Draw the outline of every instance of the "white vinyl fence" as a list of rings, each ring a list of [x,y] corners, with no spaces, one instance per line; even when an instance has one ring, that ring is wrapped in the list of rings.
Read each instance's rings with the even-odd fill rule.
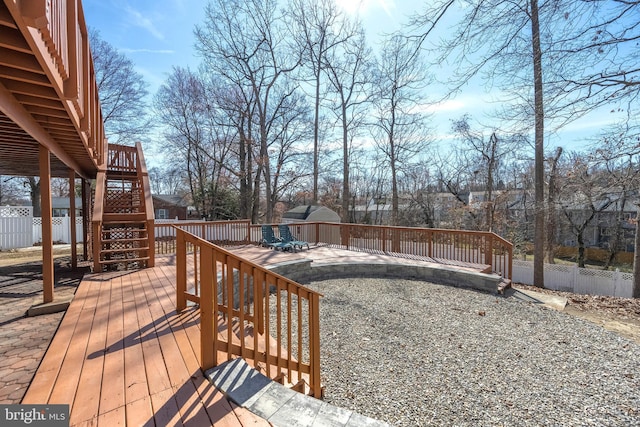
[[[18,207],[4,206],[0,208],[0,250],[5,250],[24,247],[28,247],[34,245],[33,234],[33,224],[32,207]]]
[[[0,207],[0,250],[6,250],[33,246],[35,244],[42,242],[42,218],[32,216],[32,207]],[[54,217],[52,220],[52,239],[54,243],[71,243],[71,217]],[[82,217],[76,218],[76,238],[78,243],[83,242],[83,234]]]
[[[55,243],[71,243],[71,236],[70,232],[71,228],[71,217],[52,217],[52,241]],[[32,226],[33,230],[33,244],[38,243],[42,241],[42,219],[39,217],[34,217]],[[83,226],[81,217],[76,217],[76,239],[77,243],[83,243]]]
[[[544,264],[544,284],[546,288],[556,290],[583,294],[602,295],[631,298],[633,287],[633,274],[624,272],[581,268],[574,265]],[[513,260],[513,282],[529,285],[533,285],[533,262]]]

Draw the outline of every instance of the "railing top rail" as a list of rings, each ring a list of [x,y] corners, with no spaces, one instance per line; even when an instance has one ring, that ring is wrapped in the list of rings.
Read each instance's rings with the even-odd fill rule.
[[[468,230],[446,229],[437,228],[415,227],[400,226],[380,225],[363,224],[353,223],[344,223],[330,222],[317,221],[313,222],[297,222],[288,225],[314,225],[318,224],[322,225],[345,226],[360,227],[365,228],[378,229],[382,228],[407,231],[416,232],[430,232],[459,234],[490,235],[497,238],[502,242],[510,245],[511,243],[506,240],[496,233],[488,231]],[[252,227],[259,227],[262,225],[256,224],[252,224]],[[278,224],[274,223],[275,224],[264,224],[275,226]]]
[[[174,222],[160,223],[160,225],[165,225],[169,226],[174,225],[177,227],[183,226],[198,225],[200,226],[205,225],[209,225],[232,224],[245,224],[250,223],[250,220],[239,220],[217,221],[190,220],[170,220]]]
[[[318,295],[320,297],[324,296],[322,294],[290,279],[277,273],[267,269],[263,266],[241,257],[236,254],[221,247],[205,240],[177,226],[173,225],[171,227],[175,228],[177,233],[183,233],[190,239],[191,243],[195,243],[212,248],[214,250],[232,258],[236,259],[249,266],[257,269],[266,274],[273,276],[278,279],[283,280],[294,286],[307,292],[310,294]]]

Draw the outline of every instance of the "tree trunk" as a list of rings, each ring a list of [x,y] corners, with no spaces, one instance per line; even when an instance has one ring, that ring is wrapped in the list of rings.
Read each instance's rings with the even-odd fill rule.
[[[535,146],[535,226],[534,249],[534,285],[544,289],[544,251],[545,235],[544,182],[544,111],[542,65],[542,55],[540,39],[540,31],[537,0],[531,0],[531,18],[534,86]]]
[[[41,217],[41,208],[40,185],[40,180],[36,181],[36,177],[29,177],[28,180],[30,188],[30,198],[32,203],[33,211],[33,217]]]
[[[550,264],[555,264],[555,243],[557,224],[556,200],[559,191],[557,181],[557,164],[563,151],[562,147],[558,147],[550,168],[550,172],[548,189],[547,220],[546,247],[545,254],[546,262]]]
[[[619,208],[617,212],[617,215],[614,232],[612,239],[609,243],[608,253],[609,253],[603,269],[608,270],[615,259],[617,253],[620,248],[622,239],[622,223],[624,220],[624,212],[626,204],[626,191],[623,191],[621,199],[619,203]]]
[[[344,101],[342,103],[342,113],[343,147],[343,183],[342,206],[342,222],[347,223],[349,222],[349,200],[350,196],[349,179],[349,154],[348,139],[347,118],[347,114]]]
[[[583,235],[584,230],[581,230],[577,235],[578,248],[577,263],[578,267],[583,268],[585,268],[585,247]]]
[[[319,71],[316,80],[315,103],[314,132],[313,173],[313,197],[312,204],[316,205],[318,201],[318,197],[319,155],[319,144],[318,140],[319,136],[319,118],[320,96],[320,76]]]
[[[640,205],[637,205],[636,218],[636,228],[634,246],[634,274],[633,295],[632,293],[633,298],[640,298],[640,224],[638,224],[638,220],[640,220]]]

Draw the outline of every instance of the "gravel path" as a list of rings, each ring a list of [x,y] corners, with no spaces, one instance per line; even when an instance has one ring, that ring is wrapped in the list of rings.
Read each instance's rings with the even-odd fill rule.
[[[314,282],[309,286],[325,295],[321,300],[321,337],[323,382],[326,387],[325,401],[398,426],[448,425],[467,426],[527,426],[550,425],[577,426],[640,426],[640,346],[585,321],[543,307],[472,291],[423,282],[379,279],[349,279]]]

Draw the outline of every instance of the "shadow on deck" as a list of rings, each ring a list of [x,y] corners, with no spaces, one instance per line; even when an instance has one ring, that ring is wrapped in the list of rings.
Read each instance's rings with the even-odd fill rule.
[[[198,307],[191,307],[181,313],[175,311],[175,256],[157,257],[155,267],[142,270],[91,274],[85,276],[51,343],[22,402],[26,404],[70,404],[70,425],[95,425],[102,426],[125,425],[226,425],[230,426],[265,425],[269,423],[226,399],[205,377],[199,367],[200,341]],[[275,269],[288,266],[303,276],[312,273],[301,268],[302,264],[311,265],[325,272],[333,271],[337,276],[362,275],[362,271],[372,272],[372,265],[394,265],[401,269],[393,272],[405,274],[415,268],[444,272],[442,277],[449,277],[457,271],[465,274],[460,277],[491,276],[478,273],[484,266],[447,267],[425,260],[399,259],[380,254],[347,251],[339,248],[317,247],[297,253],[284,253],[253,246],[231,248],[241,256]]]

